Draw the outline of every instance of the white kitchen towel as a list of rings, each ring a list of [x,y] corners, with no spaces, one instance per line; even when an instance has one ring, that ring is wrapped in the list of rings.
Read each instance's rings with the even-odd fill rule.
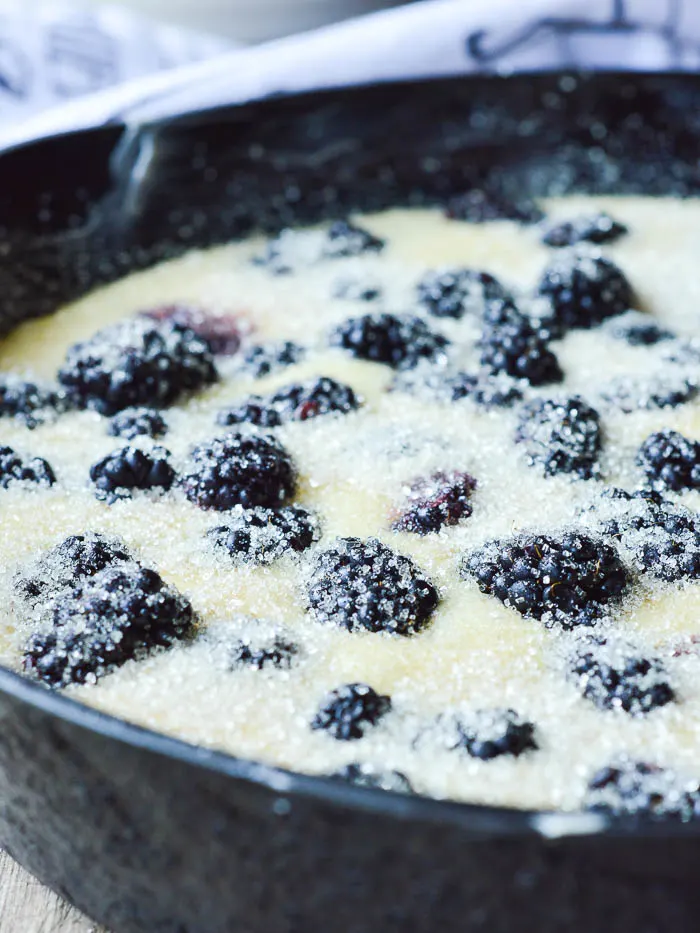
[[[97,95],[91,95],[0,132],[0,145],[116,120],[132,124],[202,108],[252,99],[267,94],[368,81],[485,71],[512,73],[574,68],[665,71],[672,70],[697,71],[700,67],[700,0],[427,0],[259,46],[225,53],[202,62],[135,80]]]

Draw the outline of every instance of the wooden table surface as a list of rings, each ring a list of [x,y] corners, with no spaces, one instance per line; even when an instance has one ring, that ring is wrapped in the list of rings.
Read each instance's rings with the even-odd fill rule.
[[[0,933],[108,933],[104,929],[91,922],[43,886],[21,868],[4,853],[0,851]]]

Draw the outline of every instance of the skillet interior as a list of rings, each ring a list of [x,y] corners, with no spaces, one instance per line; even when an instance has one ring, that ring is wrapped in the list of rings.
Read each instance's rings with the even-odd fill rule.
[[[418,930],[475,928],[506,929],[525,910],[538,930],[598,928],[615,918],[616,929],[685,929],[696,917],[692,877],[699,861],[694,827],[584,819],[567,824],[535,815],[419,800],[405,800],[278,772],[189,747],[106,718],[0,672],[1,837],[25,864],[115,930],[277,930]],[[112,127],[43,142],[0,156],[3,255],[0,266],[0,323],[5,330],[27,317],[45,314],[93,286],[184,251],[268,229],[394,205],[434,203],[475,183],[540,195],[572,192],[698,195],[699,191],[700,79],[673,76],[639,77],[598,75],[444,80],[343,90],[269,100],[129,131]],[[541,840],[541,830],[594,834],[555,842]],[[215,873],[225,862],[240,876],[235,884]]]

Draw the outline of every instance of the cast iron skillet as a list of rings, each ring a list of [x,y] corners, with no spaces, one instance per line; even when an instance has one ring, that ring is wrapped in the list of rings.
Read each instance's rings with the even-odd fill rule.
[[[509,811],[405,797],[293,774],[196,748],[112,719],[0,670],[0,840],[20,862],[69,900],[117,933],[441,933],[538,931],[648,933],[697,931],[700,914],[700,842],[697,825]],[[165,257],[263,229],[400,204],[440,203],[450,194],[477,185],[517,196],[575,191],[692,195],[700,193],[700,78],[672,76],[553,76],[533,78],[469,78],[353,88],[277,98],[128,131],[117,125],[42,142],[0,155],[0,321],[5,329],[28,317],[42,315],[93,286]]]

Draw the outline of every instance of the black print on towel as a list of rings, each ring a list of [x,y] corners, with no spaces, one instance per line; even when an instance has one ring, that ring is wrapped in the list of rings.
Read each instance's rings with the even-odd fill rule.
[[[53,92],[59,97],[70,98],[109,87],[119,82],[118,49],[115,39],[103,31],[91,16],[86,15],[50,25],[45,38],[47,71]]]
[[[28,95],[31,82],[31,66],[26,56],[22,50],[16,47],[12,41],[5,39],[0,39],[0,101],[5,94],[18,99],[23,99]]]
[[[509,36],[496,37],[485,30],[474,31],[466,37],[466,53],[476,66],[502,65],[509,55],[530,50],[541,58],[543,63],[550,61],[555,65],[601,65],[614,66],[614,61],[599,62],[600,45],[606,38],[616,42],[616,61],[624,63],[625,41],[638,42],[640,36],[645,34],[655,39],[665,51],[665,68],[693,63],[696,68],[700,62],[700,43],[682,37],[681,23],[685,3],[697,3],[699,0],[654,0],[656,13],[655,23],[644,22],[634,14],[644,12],[634,0],[611,0],[609,18],[604,20],[580,16],[550,16],[527,22]],[[587,60],[585,49],[587,43],[592,50],[591,61]],[[649,0],[640,4],[649,11]]]

